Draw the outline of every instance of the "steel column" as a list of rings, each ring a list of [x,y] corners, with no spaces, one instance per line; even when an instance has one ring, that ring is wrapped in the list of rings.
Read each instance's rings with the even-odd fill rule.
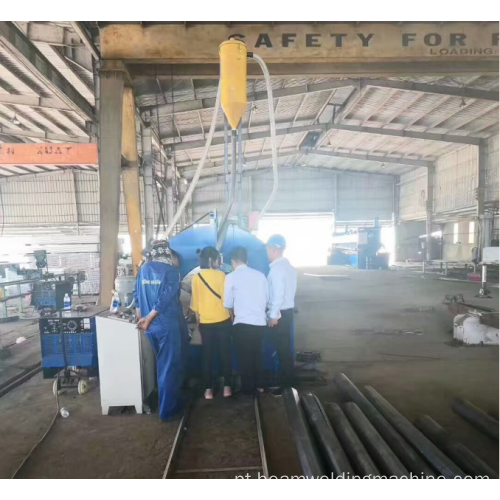
[[[487,141],[483,139],[480,143],[478,147],[478,175],[477,194],[477,198],[476,213],[477,217],[481,217],[484,215],[485,207],[485,197],[486,175],[487,151]]]
[[[426,260],[430,261],[432,257],[431,254],[431,240],[433,220],[433,209],[434,187],[434,183],[435,167],[428,167],[427,174],[427,191],[426,214],[426,233],[427,237],[426,254]]]
[[[166,173],[166,205],[167,225],[173,220],[175,214],[174,205],[174,188],[173,184],[175,180],[173,173],[174,167],[172,161],[168,161],[165,165]]]
[[[122,122],[124,78],[124,70],[120,64],[103,61],[100,71],[100,97],[101,101],[99,129],[99,161],[100,217],[100,296],[99,303],[103,305],[109,303],[114,284],[118,253],[119,211],[120,189],[121,156]]]
[[[130,87],[125,87],[123,95],[122,150],[122,154],[127,164],[122,170],[123,189],[126,205],[128,226],[131,243],[133,270],[135,276],[142,258],[142,224],[140,200],[139,174],[136,135],[135,106],[133,91]]]
[[[144,191],[145,226],[146,246],[154,237],[154,209],[153,186],[153,179],[152,136],[152,131],[150,126],[146,126],[141,129],[142,139],[142,165],[143,169]]]

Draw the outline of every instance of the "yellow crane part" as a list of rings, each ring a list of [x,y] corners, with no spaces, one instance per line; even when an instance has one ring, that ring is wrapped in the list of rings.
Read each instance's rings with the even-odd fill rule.
[[[245,43],[236,39],[231,39],[224,42],[219,46],[220,64],[221,104],[230,125],[233,130],[237,129],[246,107],[247,103],[247,48]]]

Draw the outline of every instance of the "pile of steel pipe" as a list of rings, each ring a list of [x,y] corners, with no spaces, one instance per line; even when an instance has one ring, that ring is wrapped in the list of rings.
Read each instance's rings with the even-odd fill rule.
[[[344,398],[357,404],[362,411],[408,470],[414,474],[422,474],[425,476],[433,476],[434,472],[428,464],[405,440],[395,429],[378,411],[358,389],[344,374],[337,374],[334,378],[334,382]]]
[[[452,436],[429,416],[421,416],[412,424],[372,387],[365,386],[365,395],[343,374],[336,374],[334,380],[343,400],[344,404],[328,403],[323,407],[317,397],[310,393],[301,396],[293,389],[286,389],[283,394],[291,428],[304,474],[308,477],[318,476],[323,473],[332,478],[370,478],[385,477],[390,478],[409,477],[432,478],[436,477],[453,478],[472,477],[499,478],[494,470],[462,444],[455,441]],[[454,410],[490,436],[495,436],[495,423],[498,438],[498,422],[467,402],[454,401]]]
[[[415,420],[415,426],[421,431],[437,446],[460,467],[468,474],[474,477],[481,476],[485,476],[491,479],[498,479],[498,474],[482,460],[474,454],[466,447],[462,444],[454,440],[451,435],[428,415],[423,415]]]

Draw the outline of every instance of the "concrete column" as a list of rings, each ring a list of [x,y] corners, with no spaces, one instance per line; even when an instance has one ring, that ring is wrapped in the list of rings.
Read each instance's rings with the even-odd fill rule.
[[[122,170],[122,178],[124,195],[126,204],[128,227],[131,241],[132,259],[134,275],[137,274],[138,266],[142,259],[142,222],[141,213],[138,160],[136,134],[135,103],[132,88],[125,87],[123,97],[122,151],[122,155],[126,162]]]
[[[100,106],[99,129],[99,178],[100,200],[100,293],[99,304],[104,305],[111,301],[111,292],[114,288],[118,251],[119,213],[121,160],[122,114],[122,100],[124,84],[124,67],[121,61],[102,61],[100,71]]]
[[[145,226],[146,246],[153,237],[154,239],[154,203],[153,192],[154,188],[153,181],[153,168],[152,145],[152,132],[151,127],[143,127],[141,131],[142,137],[142,160],[144,184],[144,194]]]
[[[427,236],[426,255],[426,260],[431,260],[431,238],[433,222],[433,218],[434,178],[435,167],[433,166],[427,168],[427,192],[426,215],[426,232]]]

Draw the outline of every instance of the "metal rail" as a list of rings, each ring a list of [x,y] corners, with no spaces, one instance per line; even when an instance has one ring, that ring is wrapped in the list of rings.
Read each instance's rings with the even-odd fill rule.
[[[176,434],[162,478],[163,479],[170,479],[177,475],[212,473],[234,472],[243,471],[261,471],[266,478],[270,476],[269,475],[264,440],[262,429],[258,397],[254,397],[253,405],[255,414],[256,430],[261,461],[261,465],[214,468],[176,469],[176,463],[181,451],[184,438],[189,429],[189,422],[191,414],[193,410],[194,402],[188,405],[186,411],[179,424]]]

